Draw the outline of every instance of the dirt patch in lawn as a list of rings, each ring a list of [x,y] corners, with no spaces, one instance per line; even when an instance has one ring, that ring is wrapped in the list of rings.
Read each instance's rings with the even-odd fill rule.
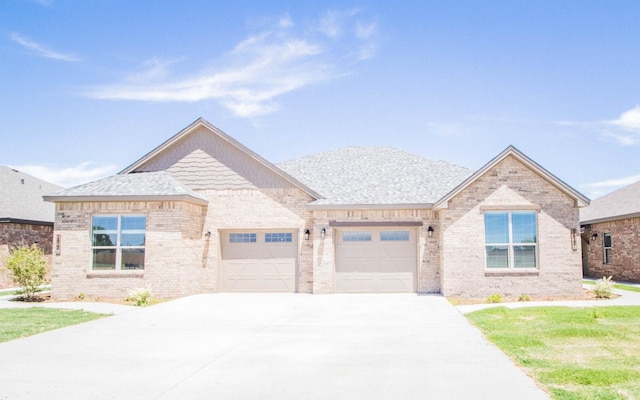
[[[581,295],[563,296],[564,295],[552,296],[535,296],[533,295],[529,296],[530,300],[523,301],[525,302],[532,301],[573,301],[596,300],[608,300],[606,299],[597,298],[594,290],[584,289]],[[485,304],[490,302],[485,298],[452,298],[448,300],[453,304],[458,305]],[[502,296],[501,303],[518,302],[523,302],[518,296]],[[620,296],[612,293],[610,299],[618,298]]]

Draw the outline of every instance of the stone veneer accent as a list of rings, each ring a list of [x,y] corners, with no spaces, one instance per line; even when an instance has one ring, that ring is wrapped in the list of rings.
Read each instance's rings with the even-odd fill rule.
[[[513,157],[509,156],[492,168],[448,202],[448,208],[442,211],[439,238],[442,248],[442,294],[451,297],[484,297],[496,293],[515,297],[521,294],[553,296],[580,294],[582,290],[580,242],[579,238],[572,238],[572,233],[579,232],[579,211],[573,199],[552,185]],[[494,271],[485,268],[484,216],[482,208],[501,209],[525,209],[538,210],[538,268],[533,271]],[[577,241],[577,248],[573,248],[572,239]]]
[[[440,247],[436,237],[428,238],[427,230],[430,225],[435,231],[439,230],[438,213],[431,210],[421,209],[412,209],[402,210],[386,209],[384,210],[318,210],[313,212],[313,227],[312,231],[313,239],[313,293],[334,293],[335,271],[335,229],[329,226],[330,221],[349,222],[390,222],[423,222],[422,226],[418,227],[418,251],[417,280],[417,292],[422,293],[440,292]],[[322,228],[326,228],[326,235],[324,241],[321,237]]]
[[[0,225],[0,288],[14,287],[15,285],[12,278],[11,273],[6,267],[6,257],[9,256],[11,248],[25,245],[29,246],[35,243],[43,249],[48,266],[51,266],[52,243],[53,235],[53,224],[34,224],[7,222],[2,222]]]
[[[613,276],[612,280],[635,282],[640,282],[640,217],[597,223],[586,226],[583,236],[588,243],[587,252],[587,267],[585,274],[590,277],[598,278]],[[604,246],[603,233],[611,233],[612,251],[610,264],[604,264]],[[598,235],[595,241],[590,239],[593,233]]]

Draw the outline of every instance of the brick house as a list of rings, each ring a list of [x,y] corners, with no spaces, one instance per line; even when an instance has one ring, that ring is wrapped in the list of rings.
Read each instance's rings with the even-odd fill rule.
[[[476,172],[441,161],[431,161],[390,147],[349,147],[274,165],[201,118],[186,128],[114,176],[47,196],[47,200],[56,203],[55,255],[52,279],[52,297],[67,298],[79,295],[122,298],[129,288],[151,285],[155,296],[168,298],[203,292],[274,292],[325,293],[389,292],[441,293],[447,296],[474,297],[497,293],[508,295],[553,295],[576,294],[582,292],[579,241],[579,209],[590,201],[511,146]]]
[[[613,280],[636,282],[640,282],[640,182],[636,182],[597,199],[592,202],[590,206],[581,210],[582,239],[583,249],[583,269],[586,276],[598,278],[613,276]]]
[[[10,248],[25,245],[37,244],[43,249],[49,264],[51,265],[52,243],[55,209],[54,205],[43,200],[43,195],[59,191],[63,188],[5,166],[0,166],[0,288],[12,287],[14,285],[10,273],[6,268],[6,258],[9,254]]]

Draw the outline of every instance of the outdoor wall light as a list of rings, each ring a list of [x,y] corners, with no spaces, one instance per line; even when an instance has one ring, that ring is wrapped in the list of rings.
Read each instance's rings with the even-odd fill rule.
[[[308,241],[310,237],[310,230],[308,229],[307,228],[304,232],[304,239]]]
[[[325,239],[326,233],[326,229],[323,227],[321,231],[321,239]]]
[[[211,235],[211,231],[207,231],[205,234],[206,239],[209,239]]]
[[[597,231],[596,233],[595,231],[591,236],[591,240],[594,241],[597,239],[598,235]]]
[[[428,236],[430,238],[432,238],[433,237],[434,229],[432,226],[429,226],[427,230]]]

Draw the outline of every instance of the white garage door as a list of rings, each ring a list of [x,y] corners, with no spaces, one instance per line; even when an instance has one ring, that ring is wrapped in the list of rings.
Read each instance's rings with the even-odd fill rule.
[[[415,292],[416,260],[416,229],[398,228],[373,229],[360,228],[354,229],[341,229],[337,231],[336,256],[336,291],[341,293],[378,292],[400,293],[405,292]]]
[[[297,260],[297,234],[292,231],[267,230],[265,231],[221,232],[222,269],[220,291],[225,292],[294,292]]]

